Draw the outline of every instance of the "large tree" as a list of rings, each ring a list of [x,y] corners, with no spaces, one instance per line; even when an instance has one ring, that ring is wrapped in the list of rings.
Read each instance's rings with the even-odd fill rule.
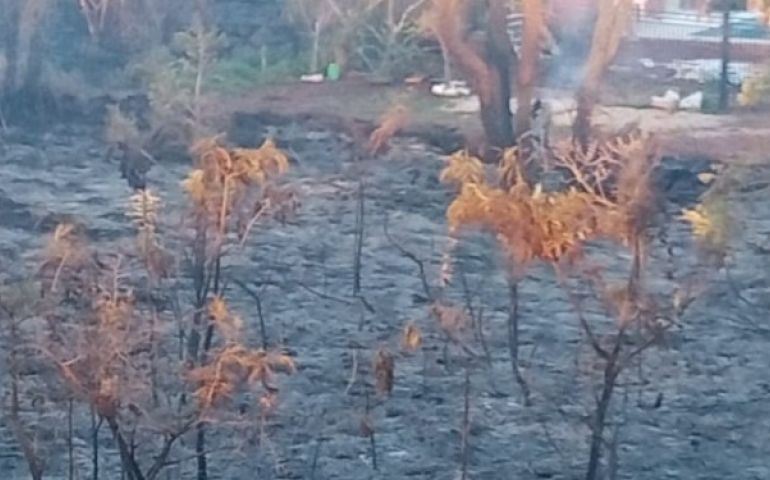
[[[525,135],[531,128],[531,107],[537,82],[541,47],[544,39],[543,35],[546,30],[545,23],[545,13],[542,0],[521,0],[521,8],[524,19],[523,26],[523,35],[517,77],[517,85],[516,94],[517,100],[516,123],[516,131],[519,136]]]
[[[576,117],[573,126],[573,139],[584,147],[588,144],[591,132],[593,110],[598,101],[602,80],[608,68],[616,56],[621,42],[630,22],[633,4],[633,0],[598,0],[597,18],[593,31],[592,44],[583,79],[576,95],[577,107]]]
[[[473,88],[479,98],[481,109],[481,119],[485,134],[488,149],[492,151],[513,145],[515,140],[509,104],[511,95],[511,72],[515,68],[516,58],[508,37],[506,27],[507,2],[503,0],[486,0],[474,9],[470,0],[434,0],[432,4],[435,32],[456,64],[470,79]],[[484,38],[480,42],[471,38],[470,20],[473,15],[480,15],[484,24]]]
[[[1,91],[3,98],[26,98],[19,93],[29,94],[34,93],[39,85],[42,67],[42,42],[44,30],[42,25],[49,6],[50,0],[0,0],[0,12],[2,12],[2,42],[7,65]]]

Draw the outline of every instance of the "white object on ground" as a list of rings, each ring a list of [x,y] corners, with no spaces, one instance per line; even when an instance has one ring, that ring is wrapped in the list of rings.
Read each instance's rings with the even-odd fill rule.
[[[315,73],[317,74],[306,74],[301,76],[300,79],[302,82],[309,83],[322,83],[324,80],[324,75],[320,73]]]
[[[675,71],[674,78],[678,79],[695,81],[701,83],[705,83],[710,81],[719,80],[721,76],[722,63],[720,59],[698,59],[694,60],[676,60],[666,65]],[[728,78],[731,83],[740,84],[751,74],[752,68],[752,64],[741,62],[731,62],[729,65]]]
[[[651,106],[655,108],[672,111],[677,109],[679,105],[680,100],[680,96],[677,92],[672,90],[668,90],[663,96],[655,96],[651,97]]]
[[[684,110],[688,110],[701,111],[702,109],[704,96],[702,91],[699,91],[692,94],[681,99],[679,103],[679,108]]]
[[[639,59],[639,62],[643,67],[648,68],[654,68],[656,64],[655,63],[652,59],[648,58],[641,58],[643,59]]]
[[[464,81],[451,81],[449,82],[440,83],[432,85],[431,89],[431,93],[436,96],[454,98],[471,96],[471,90]]]

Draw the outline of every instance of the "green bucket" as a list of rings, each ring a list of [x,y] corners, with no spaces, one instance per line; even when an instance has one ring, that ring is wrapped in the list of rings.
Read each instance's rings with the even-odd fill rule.
[[[335,63],[330,63],[327,67],[326,72],[326,76],[328,80],[333,81],[338,81],[341,76],[341,70],[339,64]]]

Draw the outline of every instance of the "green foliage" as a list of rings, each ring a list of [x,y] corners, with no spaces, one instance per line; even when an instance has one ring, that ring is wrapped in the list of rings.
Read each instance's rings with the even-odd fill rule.
[[[356,34],[356,42],[355,58],[365,70],[390,79],[400,79],[412,74],[423,71],[427,60],[430,56],[422,40],[419,28],[414,22],[407,23],[401,31],[392,31],[379,15],[372,15],[371,19],[359,28]]]
[[[195,21],[189,30],[175,34],[172,42],[172,46],[177,58],[176,65],[182,74],[195,75],[201,70],[207,70],[211,65],[215,63],[219,52],[226,45],[226,40],[223,34],[213,30],[209,30],[200,23],[200,21]]]
[[[345,66],[347,70],[356,69],[389,79],[398,79],[424,70],[425,62],[429,57],[423,45],[419,23],[420,13],[427,2],[423,0],[398,1],[394,0],[336,0],[328,3],[322,0],[292,0],[286,3],[285,12],[291,22],[302,27],[307,38],[307,50],[310,56],[317,54],[316,61],[311,62],[311,70],[332,60]],[[319,51],[313,52],[314,40],[318,40]]]
[[[190,111],[194,96],[198,66],[202,67],[205,91],[232,94],[263,85],[273,84],[296,78],[304,72],[307,60],[304,56],[288,55],[282,51],[263,50],[250,46],[231,49],[227,54],[218,55],[227,48],[225,37],[211,32],[196,32],[192,30],[176,34],[171,48],[157,48],[150,51],[145,57],[131,65],[127,70],[128,77],[147,87],[155,111],[164,112],[163,117],[178,117]]]
[[[259,86],[273,84],[297,78],[306,71],[307,59],[303,56],[283,55],[266,51],[263,56],[259,49],[249,48],[235,49],[227,56],[220,59],[213,67],[209,84],[210,88],[214,91],[226,93],[235,93]]]

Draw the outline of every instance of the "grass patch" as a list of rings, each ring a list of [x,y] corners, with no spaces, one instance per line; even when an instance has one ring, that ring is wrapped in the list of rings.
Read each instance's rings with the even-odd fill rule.
[[[235,51],[230,55],[219,59],[215,65],[209,81],[209,88],[222,93],[237,93],[251,88],[284,82],[288,79],[298,78],[306,69],[306,60],[300,56],[281,56],[276,60],[271,59],[269,54],[263,61],[260,51],[245,50]]]

